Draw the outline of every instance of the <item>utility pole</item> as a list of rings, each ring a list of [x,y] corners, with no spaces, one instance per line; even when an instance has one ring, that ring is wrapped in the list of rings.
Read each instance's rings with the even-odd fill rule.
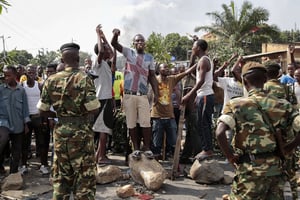
[[[6,58],[6,54],[5,45],[5,39],[7,39],[11,37],[9,36],[5,38],[3,34],[2,36],[0,36],[1,39],[2,37],[3,49],[3,57]]]
[[[4,35],[3,35],[1,36],[0,37],[2,38],[3,46],[3,57],[6,58],[5,46],[5,42]]]

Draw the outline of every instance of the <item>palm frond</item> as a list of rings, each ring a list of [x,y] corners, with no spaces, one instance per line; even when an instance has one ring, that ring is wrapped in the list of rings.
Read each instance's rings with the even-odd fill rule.
[[[0,14],[1,14],[3,10],[4,9],[2,8],[7,9],[7,7],[11,6],[10,2],[9,4],[8,1],[4,0],[0,0]]]

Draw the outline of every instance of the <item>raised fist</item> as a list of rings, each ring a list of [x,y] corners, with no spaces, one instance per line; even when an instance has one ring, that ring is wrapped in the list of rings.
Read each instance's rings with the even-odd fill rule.
[[[116,28],[114,29],[112,30],[114,31],[112,31],[114,35],[116,35],[120,36],[120,30]]]

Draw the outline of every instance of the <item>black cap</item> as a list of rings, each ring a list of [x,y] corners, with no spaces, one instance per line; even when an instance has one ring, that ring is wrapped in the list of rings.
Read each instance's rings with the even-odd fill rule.
[[[78,44],[74,43],[65,43],[67,44],[63,44],[60,48],[60,51],[63,52],[67,50],[72,50],[70,49],[79,50],[80,48],[80,46]]]

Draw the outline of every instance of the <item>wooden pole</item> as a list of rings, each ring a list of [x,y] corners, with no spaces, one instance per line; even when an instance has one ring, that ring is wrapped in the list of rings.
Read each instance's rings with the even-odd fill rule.
[[[171,180],[175,180],[175,178],[179,176],[179,171],[178,173],[179,165],[179,156],[181,148],[181,146],[182,132],[184,123],[185,115],[185,105],[183,105],[180,112],[179,124],[178,125],[177,137],[176,144],[173,157],[173,164],[172,169]]]

